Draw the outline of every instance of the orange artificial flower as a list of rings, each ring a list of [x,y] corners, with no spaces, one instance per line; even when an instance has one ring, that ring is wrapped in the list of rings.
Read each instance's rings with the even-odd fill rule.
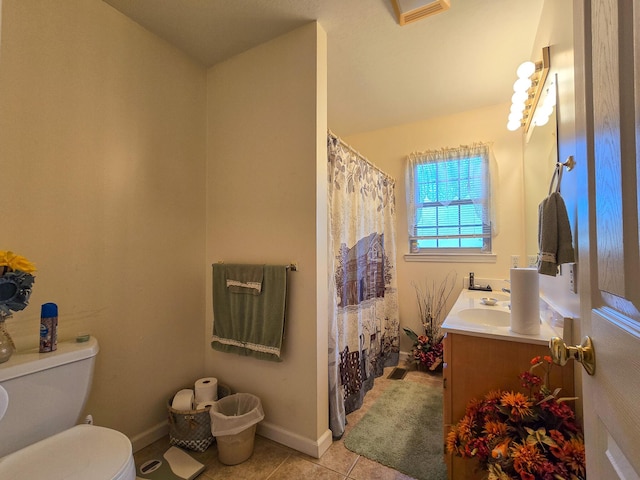
[[[521,478],[536,478],[532,475],[539,471],[546,460],[537,448],[535,444],[525,444],[518,444],[512,448],[512,455],[514,459],[514,468],[521,476]]]
[[[526,396],[519,392],[516,393],[512,392],[505,392],[500,399],[501,405],[510,409],[511,416],[515,418],[522,418],[526,416],[531,416],[533,413],[531,409],[533,405],[529,399]]]
[[[446,443],[447,452],[452,453],[459,452],[459,448],[460,442],[458,441],[458,437],[457,433],[455,429],[451,429],[447,434]]]
[[[484,431],[490,439],[498,437],[502,437],[506,436],[508,431],[508,427],[505,423],[497,421],[490,421],[490,420],[485,423]]]

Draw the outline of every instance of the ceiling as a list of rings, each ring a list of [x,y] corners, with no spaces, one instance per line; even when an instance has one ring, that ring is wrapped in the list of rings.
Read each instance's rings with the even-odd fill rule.
[[[399,26],[390,0],[104,0],[122,13],[183,51],[206,68],[314,20],[318,21],[327,34],[328,62],[328,125],[335,133],[342,136],[398,125],[510,101],[516,68],[523,60],[532,59],[532,49],[544,0],[451,0],[451,8],[441,13],[404,26]]]

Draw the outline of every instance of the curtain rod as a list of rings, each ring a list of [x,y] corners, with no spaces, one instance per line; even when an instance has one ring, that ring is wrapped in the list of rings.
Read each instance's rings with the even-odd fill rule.
[[[395,184],[395,179],[374,164],[366,157],[343,140],[329,129],[328,130],[328,135],[333,139],[339,142],[343,146],[366,162],[375,170],[386,177]]]

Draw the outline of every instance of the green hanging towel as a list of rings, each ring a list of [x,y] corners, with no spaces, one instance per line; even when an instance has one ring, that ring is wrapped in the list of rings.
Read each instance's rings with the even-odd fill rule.
[[[213,264],[213,309],[214,315],[213,334],[211,345],[215,350],[243,355],[248,355],[264,360],[281,361],[281,350],[285,324],[287,281],[287,266],[269,265]]]

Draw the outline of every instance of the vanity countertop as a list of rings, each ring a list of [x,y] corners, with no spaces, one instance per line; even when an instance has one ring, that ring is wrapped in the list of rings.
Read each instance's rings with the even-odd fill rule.
[[[551,337],[556,336],[564,337],[563,326],[547,322],[548,315],[545,314],[544,308],[541,308],[541,324],[540,333],[536,335],[525,335],[512,332],[508,323],[510,313],[509,304],[509,294],[498,291],[493,292],[463,289],[442,325],[442,329],[445,333],[449,332],[488,338],[532,344],[547,345]],[[494,310],[497,315],[502,315],[502,325],[493,325],[488,322],[467,320],[461,312],[468,309],[474,309],[478,316],[482,314],[481,310]],[[498,300],[496,304],[491,306],[483,304],[482,297],[494,298]]]

